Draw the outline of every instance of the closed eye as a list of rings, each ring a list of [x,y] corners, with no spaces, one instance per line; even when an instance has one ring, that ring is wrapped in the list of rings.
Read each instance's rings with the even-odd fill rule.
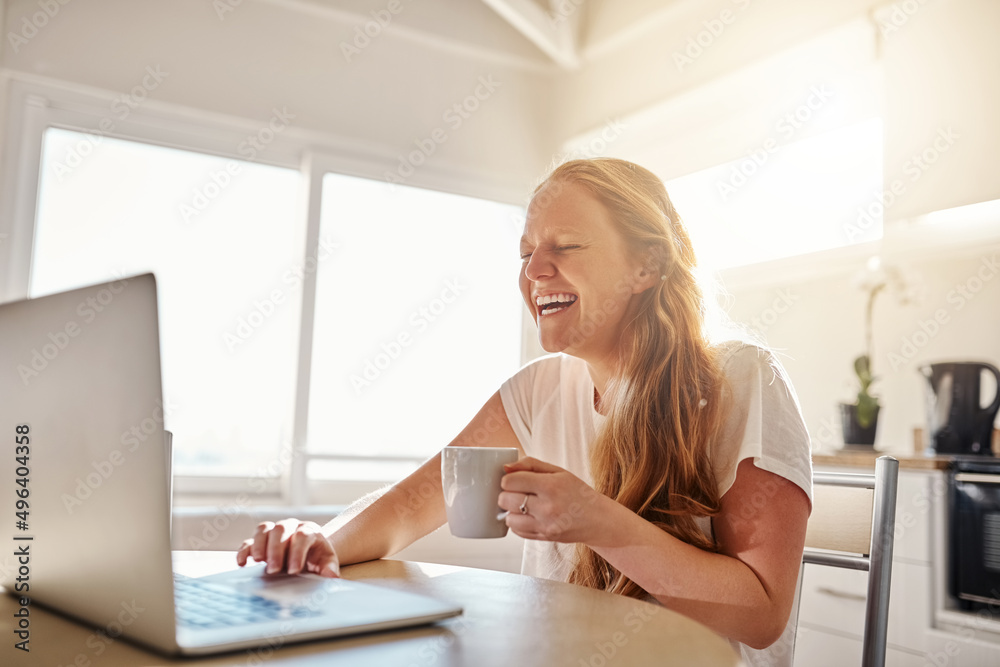
[[[564,252],[579,249],[583,246],[579,245],[569,244],[571,245],[564,245],[556,246],[552,249],[556,252]],[[523,252],[520,254],[520,258],[523,262],[529,260],[533,253],[530,252]]]

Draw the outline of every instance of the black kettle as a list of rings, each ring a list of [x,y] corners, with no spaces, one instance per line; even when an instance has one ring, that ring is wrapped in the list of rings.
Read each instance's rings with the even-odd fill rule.
[[[929,438],[929,449],[936,454],[967,454],[992,455],[991,442],[994,419],[1000,407],[1000,370],[986,362],[950,362],[921,366],[918,370],[927,380],[925,396]],[[984,371],[991,372],[996,379],[997,387],[996,394],[988,407],[981,407],[981,378]]]

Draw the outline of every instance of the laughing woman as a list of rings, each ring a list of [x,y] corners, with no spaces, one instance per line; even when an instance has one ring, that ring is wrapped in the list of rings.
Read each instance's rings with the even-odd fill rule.
[[[489,446],[518,447],[525,456],[507,468],[498,505],[513,512],[506,518],[511,529],[525,539],[522,573],[575,583],[654,602],[687,615],[731,639],[750,665],[790,665],[795,618],[792,611],[811,499],[810,441],[793,391],[779,363],[764,349],[738,342],[711,344],[705,332],[705,301],[694,277],[695,259],[689,237],[661,182],[650,171],[618,159],[575,160],[558,167],[536,191],[530,204],[521,245],[520,290],[536,322],[541,346],[551,354],[527,365],[502,385],[452,444],[472,446],[484,430],[491,432]],[[238,562],[267,561],[267,571],[309,571],[336,577],[340,565],[392,555],[445,522],[443,494],[420,507],[411,521],[399,522],[393,509],[428,480],[440,487],[440,454],[382,494],[364,499],[326,526],[294,520],[262,524],[236,555]]]

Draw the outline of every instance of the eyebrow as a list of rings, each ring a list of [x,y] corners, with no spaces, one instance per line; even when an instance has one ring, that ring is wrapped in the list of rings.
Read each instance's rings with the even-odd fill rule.
[[[550,230],[550,236],[557,236],[568,234],[582,235],[584,233],[577,228],[571,227],[563,227],[559,228],[554,228]],[[526,235],[522,235],[519,242],[522,244],[530,242]]]

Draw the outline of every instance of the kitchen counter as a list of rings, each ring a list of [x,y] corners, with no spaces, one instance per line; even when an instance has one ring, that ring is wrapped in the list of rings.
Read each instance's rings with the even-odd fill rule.
[[[870,449],[851,448],[846,449],[819,451],[812,453],[813,466],[843,466],[863,468],[873,470],[877,457],[884,455],[890,455],[898,460],[900,469],[923,470],[945,470],[953,457],[947,456],[927,456],[916,454],[900,454],[878,451]]]

